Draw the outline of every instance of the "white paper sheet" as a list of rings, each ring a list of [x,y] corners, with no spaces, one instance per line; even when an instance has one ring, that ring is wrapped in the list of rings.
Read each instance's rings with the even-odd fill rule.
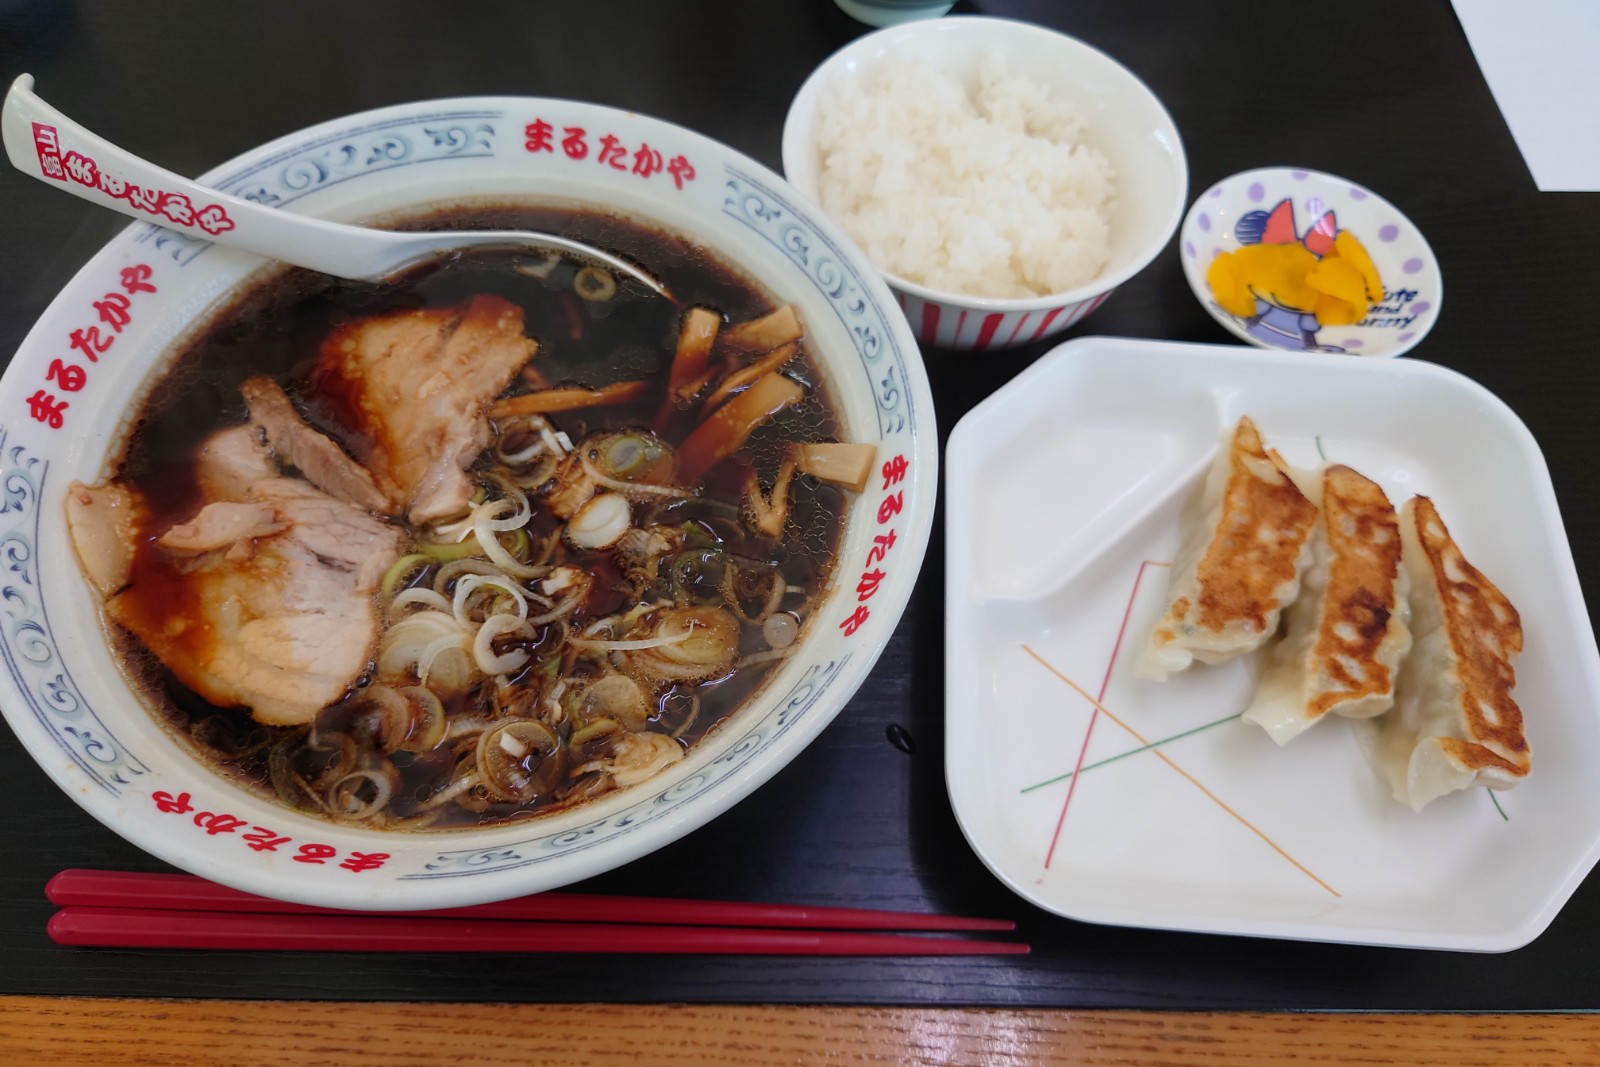
[[[1453,0],[1453,5],[1480,66],[1540,191],[1600,191],[1600,0]]]

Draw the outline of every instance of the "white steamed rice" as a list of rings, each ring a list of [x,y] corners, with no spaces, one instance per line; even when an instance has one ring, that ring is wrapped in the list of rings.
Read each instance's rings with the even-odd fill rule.
[[[821,90],[816,125],[821,162],[818,189],[821,204],[881,269],[934,289],[982,297],[1025,298],[1059,293],[1089,283],[1103,271],[1109,259],[1109,226],[1114,204],[1114,172],[1100,152],[1081,143],[1085,124],[1069,100],[1053,98],[1047,88],[1022,76],[1009,76],[1001,57],[991,54],[978,61],[970,91],[958,80],[919,61],[885,60],[858,75],[837,78]]]

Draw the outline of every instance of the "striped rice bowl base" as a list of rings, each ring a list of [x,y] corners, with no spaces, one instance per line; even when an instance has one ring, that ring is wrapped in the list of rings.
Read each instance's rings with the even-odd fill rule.
[[[1111,289],[1080,301],[1041,309],[1006,311],[985,311],[929,300],[894,289],[894,294],[920,344],[949,349],[975,351],[993,350],[1025,344],[1058,334],[1076,324],[1099,307],[1115,290]]]

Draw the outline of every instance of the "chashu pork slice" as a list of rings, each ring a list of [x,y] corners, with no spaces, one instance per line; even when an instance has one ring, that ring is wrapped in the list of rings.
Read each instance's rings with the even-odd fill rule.
[[[251,422],[262,430],[272,451],[284,465],[296,469],[315,486],[336,498],[369,510],[382,512],[387,510],[388,502],[368,471],[348,456],[337,443],[305,422],[283,389],[269,377],[257,376],[245,380],[241,386]]]
[[[1363,745],[1379,774],[1387,778],[1397,799],[1418,810],[1439,796],[1476,785],[1507,790],[1527,777],[1531,769],[1531,751],[1524,733],[1523,713],[1512,695],[1516,677],[1511,658],[1522,650],[1523,637],[1519,614],[1505,595],[1465,558],[1428,497],[1413,497],[1401,511],[1402,560],[1409,577],[1414,645],[1399,674],[1394,708],[1382,718],[1364,724]]]
[[[1243,416],[1218,455],[1171,568],[1165,609],[1135,664],[1139,674],[1160,680],[1197,662],[1216,664],[1256,650],[1276,634],[1282,610],[1297,598],[1302,574],[1311,560],[1310,535],[1318,510],[1267,451],[1252,419]]]
[[[158,538],[158,543],[169,551],[182,555],[200,555],[220,549],[232,549],[243,555],[255,539],[282,532],[289,525],[279,517],[270,504],[226,501],[218,501],[206,506],[189,522],[173,526]]]
[[[319,710],[340,700],[368,669],[381,624],[373,595],[384,572],[405,544],[403,532],[299,479],[272,476],[251,485],[245,501],[214,501],[155,541],[141,540],[128,585],[107,602],[108,616],[131,632],[187,686],[218,707],[246,706],[258,721],[279,726],[310,721]]]
[[[115,482],[93,488],[75,481],[68,488],[66,495],[66,516],[69,532],[80,567],[90,584],[104,597],[112,596],[128,583],[135,557],[135,547],[146,517],[146,504],[133,488]]]
[[[195,521],[176,526],[161,535],[168,547],[184,554],[231,546],[245,536],[256,536],[259,526],[276,524],[276,516],[248,503],[251,486],[278,473],[255,428],[247,425],[219,431],[206,438],[196,451],[195,481],[203,501],[240,503],[245,509],[209,509],[203,525]],[[150,507],[134,487],[115,481],[97,487],[72,482],[66,495],[66,519],[74,551],[86,579],[106,599],[123,589],[130,580],[139,541],[147,535]]]
[[[252,425],[246,424],[214,432],[202,441],[196,452],[194,471],[195,482],[201,499],[209,502],[222,501],[244,502],[248,500],[251,487],[263,480],[278,475],[278,470],[262,441],[260,429]]]
[[[390,513],[404,513],[417,524],[461,514],[469,504],[472,486],[464,471],[490,442],[487,407],[536,352],[537,343],[523,335],[523,310],[500,297],[479,295],[460,307],[405,310],[341,325],[324,340],[313,375],[313,387],[329,401],[335,416],[350,433],[352,447],[384,496]]]
[[[150,510],[132,488],[113,482],[101,487],[71,486],[67,501],[69,531],[86,577],[107,599],[107,614],[141,641],[184,684],[218,707],[244,706],[264,724],[300,724],[342,697],[368,669],[381,624],[373,593],[406,542],[404,532],[300,479],[279,475],[256,427],[245,425],[213,433],[197,449],[193,476],[203,505],[189,520],[163,529],[151,527]]]

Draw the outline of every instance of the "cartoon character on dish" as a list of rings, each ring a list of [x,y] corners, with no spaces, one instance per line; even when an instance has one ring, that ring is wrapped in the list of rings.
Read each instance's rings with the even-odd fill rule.
[[[1250,336],[1269,346],[1304,351],[1343,352],[1341,348],[1322,344],[1317,337],[1320,327],[1359,324],[1371,305],[1381,300],[1385,291],[1375,266],[1362,244],[1348,230],[1339,230],[1333,211],[1326,212],[1301,235],[1297,233],[1292,202],[1285,198],[1270,211],[1251,211],[1240,217],[1233,230],[1239,248],[1216,255],[1207,271],[1207,282],[1219,306],[1235,317]]]

